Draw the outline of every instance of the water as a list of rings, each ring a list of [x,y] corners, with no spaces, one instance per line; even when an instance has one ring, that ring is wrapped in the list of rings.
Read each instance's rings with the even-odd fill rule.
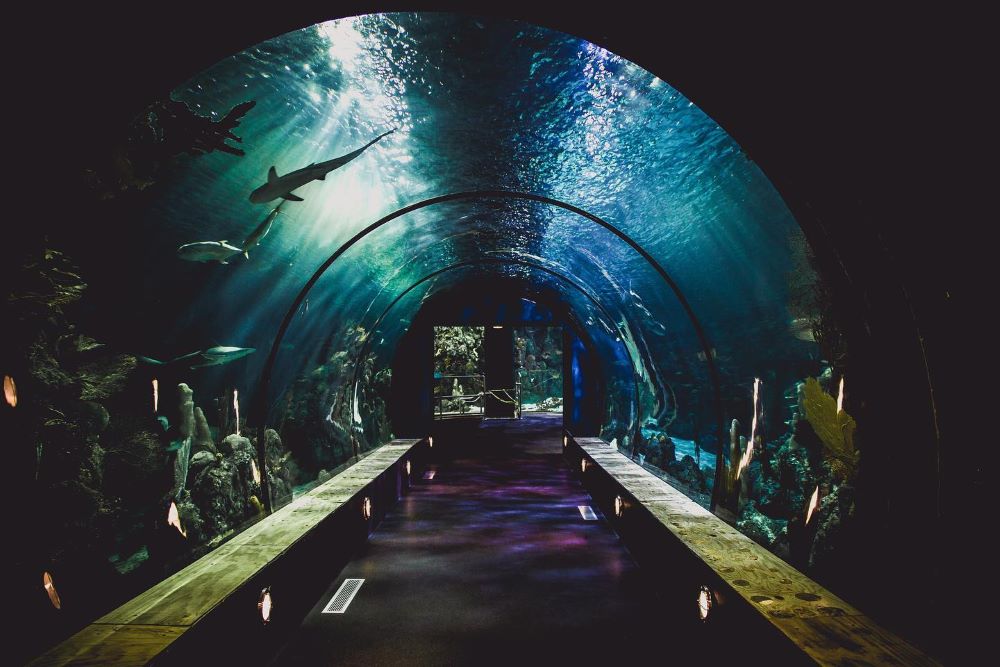
[[[240,101],[257,101],[238,129],[247,155],[241,158],[218,152],[185,161],[156,190],[140,223],[149,230],[147,292],[183,290],[187,297],[175,309],[141,309],[147,346],[159,350],[174,340],[215,340],[223,344],[265,347],[299,286],[335,248],[361,228],[402,205],[447,192],[504,188],[557,197],[601,216],[642,244],[669,272],[696,307],[712,343],[747,375],[801,353],[788,335],[787,278],[794,221],[774,189],[723,130],[665,82],[585,41],[513,22],[476,20],[446,15],[390,15],[349,19],[289,33],[216,64],[172,93],[200,113],[219,117]],[[617,321],[594,316],[593,331],[616,337],[620,330],[654,396],[653,414],[671,409],[663,387],[679,371],[689,386],[705,381],[691,327],[667,287],[634,251],[594,224],[552,207],[514,202],[452,204],[411,214],[372,235],[346,256],[310,295],[313,322],[297,321],[303,340],[315,339],[313,327],[352,327],[400,290],[440,266],[481,257],[530,258],[588,287]],[[170,251],[185,242],[245,238],[272,207],[247,201],[272,164],[282,173],[349,152],[390,128],[398,129],[347,166],[299,189],[304,202],[285,205],[272,231],[250,257],[227,266],[196,266],[177,261]],[[524,275],[566,293],[566,287],[528,267],[485,265],[469,272]],[[401,320],[420,305],[417,296],[395,310]],[[395,317],[384,324],[389,341],[403,332]],[[257,354],[242,379],[249,381],[264,361]],[[567,295],[581,311],[593,310],[576,295]]]
[[[602,437],[623,443],[645,424],[674,438],[678,460],[701,445],[701,467],[714,470],[717,420],[706,359],[713,358],[721,370],[724,418],[750,425],[752,378],[765,377],[767,423],[778,425],[790,415],[781,392],[806,373],[818,373],[817,346],[793,337],[791,320],[818,315],[800,297],[815,282],[796,223],[768,179],[717,124],[663,80],[585,40],[516,22],[438,14],[390,14],[340,20],[287,33],[219,62],[169,93],[197,114],[218,121],[239,103],[256,102],[234,130],[244,157],[221,151],[179,157],[148,167],[152,176],[141,192],[133,183],[107,205],[108,214],[127,217],[143,240],[124,260],[114,245],[79,250],[85,263],[122,266],[113,286],[91,291],[89,334],[128,352],[166,361],[215,346],[254,348],[257,352],[225,364],[191,371],[185,363],[123,371],[122,387],[103,398],[121,452],[147,446],[149,460],[115,454],[113,437],[102,435],[102,447],[121,459],[119,479],[128,479],[133,465],[144,466],[152,477],[130,491],[128,508],[110,519],[112,537],[93,549],[97,557],[117,564],[151,562],[145,584],[256,516],[264,491],[249,466],[260,426],[271,427],[265,475],[277,502],[392,435],[386,410],[394,350],[423,304],[458,283],[519,281],[567,303],[593,344],[608,395]],[[307,279],[343,243],[384,215],[427,198],[472,190],[506,190],[545,196],[584,209],[633,239],[665,269],[691,304],[711,343],[705,351],[676,295],[644,258],[602,226],[556,206],[514,198],[481,197],[435,205],[406,214],[363,238],[322,275],[297,310],[279,349],[267,395],[257,384],[282,319]],[[183,262],[175,253],[182,244],[225,240],[238,247],[279,203],[253,204],[248,199],[274,165],[279,175],[350,153],[388,130],[395,130],[348,164],[294,191],[304,202],[286,202],[260,244],[225,264]],[[185,539],[161,527],[178,474],[187,482],[177,499]],[[191,441],[191,461],[180,474],[159,443]],[[163,433],[149,407],[150,379],[157,377],[169,430]],[[176,384],[188,383],[206,424],[176,404]],[[39,480],[61,484],[47,457],[39,444]],[[213,493],[236,499],[221,515]],[[234,421],[233,391],[238,392],[242,422]],[[252,440],[222,442],[237,430]],[[108,507],[120,489],[107,488]]]

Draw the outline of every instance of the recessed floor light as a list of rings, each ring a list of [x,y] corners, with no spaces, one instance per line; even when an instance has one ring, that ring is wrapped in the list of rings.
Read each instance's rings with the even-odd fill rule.
[[[591,506],[578,506],[578,509],[583,519],[589,521],[596,521],[598,518]]]
[[[353,578],[349,579],[345,579],[334,595],[322,611],[323,614],[344,614],[351,603],[359,590],[365,579],[360,579]]]

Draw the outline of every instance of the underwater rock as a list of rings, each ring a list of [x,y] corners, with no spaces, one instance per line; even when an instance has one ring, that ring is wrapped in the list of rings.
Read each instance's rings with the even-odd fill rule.
[[[207,450],[203,450],[196,453],[191,457],[189,465],[189,474],[197,478],[198,475],[205,466],[213,464],[217,462],[216,454]]]
[[[104,463],[104,489],[113,489],[125,506],[146,506],[160,501],[160,493],[172,480],[172,472],[166,472],[168,456],[159,437],[144,426],[148,422],[136,417],[116,416],[101,437],[101,442],[106,451]]]
[[[195,431],[192,449],[192,453],[209,452],[213,454],[217,452],[208,423],[203,411],[200,407],[194,407],[194,413]]]
[[[291,501],[293,488],[290,477],[287,472],[281,472],[277,474],[269,469],[268,472],[268,480],[272,501],[274,508],[279,507]]]
[[[838,564],[838,555],[836,551],[838,544],[851,541],[844,537],[850,529],[850,519],[853,518],[855,506],[854,501],[855,492],[852,486],[844,484],[834,488],[822,498],[814,518],[818,522],[809,555],[809,567],[813,570],[821,573],[825,570],[836,571]]]
[[[242,465],[249,464],[250,460],[255,457],[255,451],[253,446],[248,438],[234,434],[231,434],[222,441],[220,449],[224,455],[238,465]]]
[[[563,402],[561,397],[547,397],[536,404],[536,408],[539,410],[552,410],[561,409]]]
[[[321,484],[331,479],[333,475],[325,469],[321,469],[317,476],[317,483]]]
[[[265,451],[269,459],[275,460],[279,458],[283,452],[284,448],[279,434],[273,429],[266,429],[264,435]]]
[[[737,522],[737,529],[772,551],[781,555],[782,550],[787,551],[787,520],[773,519],[758,511],[755,502],[751,500],[746,503]]]
[[[179,518],[181,525],[185,531],[187,540],[193,543],[201,543],[211,536],[206,535],[204,530],[205,524],[198,507],[194,502],[190,494],[185,492],[182,499],[176,503]]]
[[[664,468],[672,476],[682,483],[695,491],[703,493],[708,492],[708,487],[704,475],[691,455],[685,455],[681,461],[668,462]]]
[[[174,455],[174,485],[172,491],[173,497],[179,497],[185,488],[187,477],[193,436],[195,432],[193,390],[183,382],[177,385],[178,399],[178,409],[179,421],[177,426],[179,445]]]
[[[674,442],[668,436],[663,433],[654,432],[649,436],[649,440],[645,447],[646,462],[664,470],[668,464],[676,462],[676,451]],[[637,437],[642,433],[639,430]]]
[[[198,507],[204,523],[204,533],[210,537],[222,534],[241,521],[244,515],[245,495],[240,485],[236,466],[228,460],[224,460],[215,466],[208,466],[198,476],[191,488],[191,497]]]
[[[89,433],[96,434],[103,433],[107,428],[110,422],[110,415],[108,411],[102,404],[92,401],[83,401],[79,406],[77,422],[81,429]]]

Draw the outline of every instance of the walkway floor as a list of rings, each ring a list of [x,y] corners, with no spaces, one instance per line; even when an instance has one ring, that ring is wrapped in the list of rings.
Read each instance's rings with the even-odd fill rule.
[[[276,665],[373,665],[536,664],[556,659],[562,664],[619,664],[655,655],[670,656],[665,642],[677,641],[659,616],[638,568],[604,520],[584,521],[577,507],[592,502],[561,458],[561,415],[533,415],[519,421],[443,424],[434,444],[439,451],[449,445],[458,456],[434,468],[434,478],[416,480],[413,490],[392,509],[369,541],[367,549],[348,564],[274,661]],[[366,579],[345,615],[320,613],[346,577]]]

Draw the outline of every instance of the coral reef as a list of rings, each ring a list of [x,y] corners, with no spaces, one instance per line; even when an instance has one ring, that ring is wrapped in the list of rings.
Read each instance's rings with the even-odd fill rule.
[[[374,360],[369,356],[357,370],[359,387],[355,398],[352,385],[357,359],[367,334],[363,327],[354,327],[347,332],[342,347],[327,356],[326,360],[299,378],[287,393],[286,408],[280,427],[282,438],[293,455],[302,478],[295,483],[311,482],[320,471],[333,468],[360,452],[391,439],[388,416],[386,412],[391,376],[388,368],[376,372]],[[355,413],[363,419],[360,424],[355,423]],[[359,402],[355,410],[354,399]]]
[[[816,576],[835,571],[833,555],[839,545],[854,539],[852,520],[855,510],[853,481],[860,461],[860,454],[854,439],[856,421],[839,404],[833,394],[837,391],[832,370],[828,368],[817,376],[797,382],[784,393],[790,417],[784,434],[765,444],[760,436],[762,430],[758,424],[758,441],[751,456],[747,456],[748,442],[737,419],[731,420],[725,470],[723,504],[735,519],[737,528],[762,545]],[[649,421],[635,435],[636,453],[645,464],[659,468],[696,498],[711,488],[711,471],[707,477],[690,454],[680,457],[673,439],[658,429],[656,422]],[[810,516],[808,508],[814,492],[820,501]]]
[[[30,546],[15,553],[17,575],[34,579],[40,569],[57,573],[64,591],[74,591],[65,604],[83,617],[95,614],[152,583],[260,515],[261,502],[254,440],[231,435],[218,444],[216,438],[230,433],[225,425],[211,426],[192,386],[182,381],[161,395],[157,414],[149,402],[150,370],[137,365],[135,356],[121,353],[78,330],[71,318],[87,286],[64,254],[46,249],[16,264],[3,306],[4,324],[12,344],[4,351],[5,367],[17,381],[17,410],[8,410],[11,441],[19,444],[16,453],[31,452],[25,466],[15,466],[16,487],[28,500],[21,522],[24,543]],[[266,473],[276,506],[291,499],[293,469],[279,435],[271,429],[265,433]],[[180,526],[166,525],[171,503],[175,506]]]

